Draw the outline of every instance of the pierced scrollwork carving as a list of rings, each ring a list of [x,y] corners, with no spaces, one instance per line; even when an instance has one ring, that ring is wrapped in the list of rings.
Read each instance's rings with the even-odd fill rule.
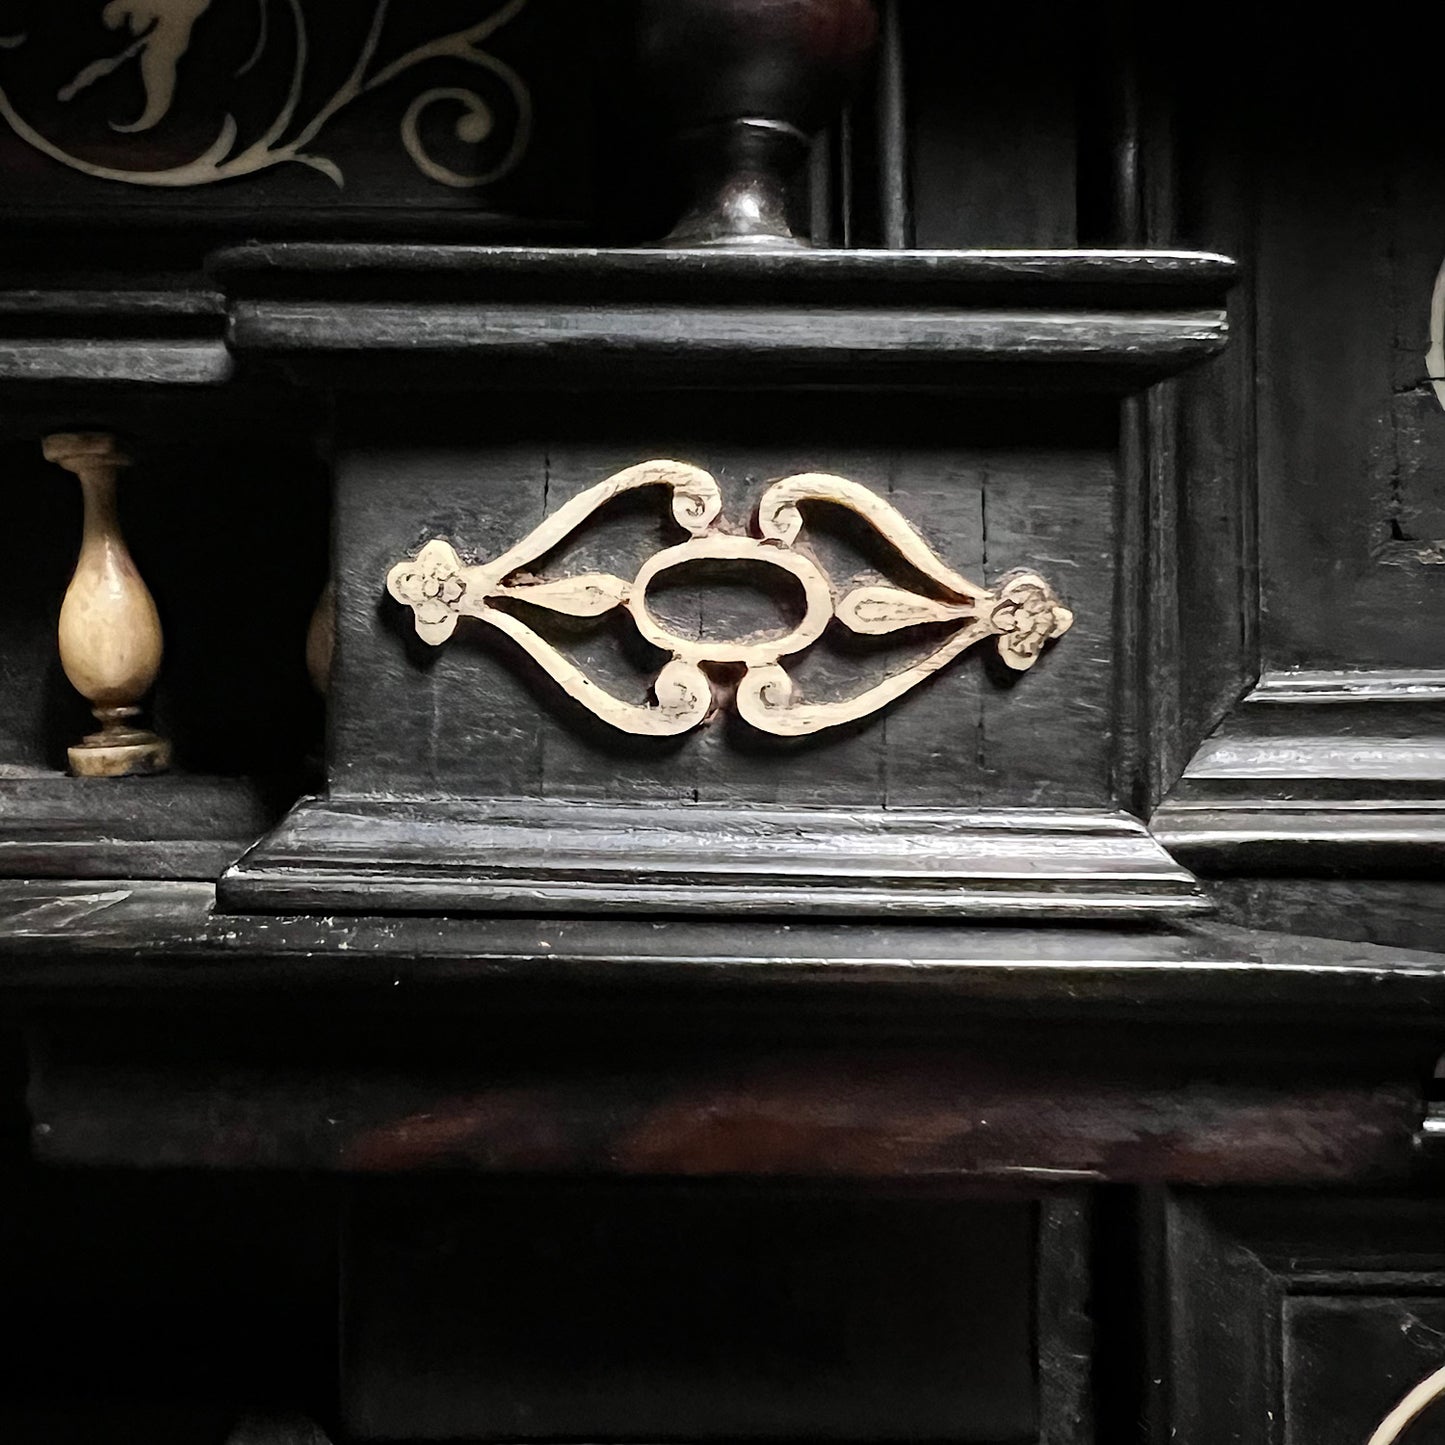
[[[802,474],[771,483],[760,500],[752,536],[727,531],[718,484],[706,471],[680,461],[654,460],[626,469],[573,498],[516,545],[486,565],[466,565],[449,542],[435,538],[387,573],[389,593],[414,611],[417,633],[435,645],[450,637],[461,617],[471,616],[509,635],[568,694],[609,724],[630,734],[677,735],[697,726],[712,712],[727,669],[741,669],[732,703],[751,726],[777,736],[802,736],[868,716],[916,687],[977,642],[992,637],[1005,664],[1020,671],[1033,667],[1047,643],[1068,630],[1074,619],[1043,578],[1029,571],[1010,573],[995,590],[979,586],[946,565],[889,502],[857,483],[828,474]],[[709,639],[678,636],[649,607],[649,590],[661,574],[697,563],[761,563],[787,572],[802,590],[802,617],[782,637]],[[652,486],[670,488],[672,515],[689,539],[650,556],[631,580],[600,572],[540,581],[523,573],[612,499],[626,491]],[[511,611],[496,604],[510,599],[582,619],[624,608],[641,636],[670,657],[654,681],[652,702],[636,704],[614,697]],[[807,701],[782,662],[814,644],[834,621],[856,634],[878,636],[925,624],[951,624],[954,628],[932,652],[854,696],[832,701]],[[832,503],[856,513],[938,592],[936,597],[879,584],[855,585],[838,597],[827,575],[802,544],[804,502]]]

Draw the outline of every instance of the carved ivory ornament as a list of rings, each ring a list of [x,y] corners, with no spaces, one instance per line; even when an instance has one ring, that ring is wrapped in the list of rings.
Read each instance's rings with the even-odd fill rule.
[[[485,565],[466,566],[448,541],[435,538],[387,573],[390,595],[414,610],[417,633],[432,645],[446,641],[463,615],[486,622],[515,640],[564,691],[609,724],[629,734],[677,735],[700,725],[714,708],[713,681],[704,667],[741,667],[733,705],[746,722],[765,733],[798,737],[866,717],[916,687],[975,643],[993,636],[1004,661],[1017,671],[1031,668],[1048,641],[1068,630],[1074,618],[1039,575],[1013,572],[994,591],[975,584],[945,565],[893,505],[857,483],[827,474],[802,474],[771,483],[759,501],[753,537],[727,531],[718,484],[707,472],[683,462],[656,459],[626,469],[574,497],[512,548]],[[803,616],[785,636],[760,639],[694,639],[674,634],[649,609],[649,588],[662,573],[699,562],[767,564],[792,575],[802,589]],[[620,493],[651,486],[670,488],[672,514],[689,539],[650,556],[632,580],[598,572],[546,581],[520,575]],[[654,681],[652,703],[632,704],[608,693],[501,603],[509,599],[584,619],[623,607],[643,638],[670,656]],[[932,653],[853,697],[824,703],[803,700],[782,661],[815,643],[834,620],[858,635],[882,635],[927,623],[957,625]],[[850,509],[875,529],[941,596],[926,596],[885,585],[857,585],[838,598],[827,576],[799,542],[804,525],[800,503],[828,502]]]
[[[1409,1426],[1433,1405],[1445,1397],[1445,1366],[1412,1388],[1382,1421],[1371,1436],[1368,1445],[1395,1445]]]

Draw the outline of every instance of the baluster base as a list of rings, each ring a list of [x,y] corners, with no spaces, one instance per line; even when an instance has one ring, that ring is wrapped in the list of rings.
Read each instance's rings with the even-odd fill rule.
[[[126,731],[122,741],[104,732],[89,735],[67,750],[69,770],[74,776],[95,777],[115,777],[158,774],[168,770],[171,762],[171,747],[169,742],[155,734],[143,731]]]
[[[88,777],[117,777],[159,774],[167,771],[171,762],[171,744],[154,732],[125,725],[125,719],[139,712],[135,707],[95,709],[102,726],[99,731],[87,735],[67,750],[69,769],[72,775]]]

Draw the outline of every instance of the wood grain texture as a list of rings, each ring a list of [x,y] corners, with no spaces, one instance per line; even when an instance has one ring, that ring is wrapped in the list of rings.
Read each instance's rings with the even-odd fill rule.
[[[211,256],[208,269],[233,297],[431,297],[517,299],[548,279],[569,300],[599,288],[631,301],[645,301],[716,292],[716,299],[767,301],[793,296],[811,301],[851,295],[878,304],[904,304],[909,297],[929,303],[1011,295],[1032,306],[1067,297],[1072,303],[1149,311],[1165,303],[1220,302],[1237,275],[1236,263],[1221,254],[1183,249],[1016,248],[930,249],[902,252],[817,248],[796,252],[741,253],[724,249],[602,248],[284,242],[223,248]]]
[[[1095,1438],[1095,1329],[1090,1260],[1092,1254],[1093,1212],[1091,1197],[1085,1190],[1058,1190],[1039,1202],[1035,1278],[1039,1394],[1038,1445],[1086,1445]]]
[[[775,259],[631,248],[679,213],[641,115],[625,122],[627,29],[605,7],[530,0],[517,65],[537,56],[537,168],[495,206],[395,170],[401,89],[332,134],[349,191],[308,201],[315,173],[146,199],[43,163],[13,177],[0,312],[0,420],[14,557],[0,588],[0,875],[1,1269],[19,1336],[0,1395],[0,1436],[219,1441],[243,1409],[309,1416],[334,1437],[970,1440],[982,1445],[1303,1445],[1363,1439],[1439,1360],[1445,1278],[1440,1242],[1445,803],[1440,406],[1423,375],[1426,304],[1444,247],[1437,37],[1428,14],[1340,30],[1270,7],[887,5],[885,70],[815,166],[818,234],[887,248]],[[983,654],[962,657],[892,708],[811,739],[762,738],[733,716],[680,740],[610,738],[523,673],[507,638],[467,626],[437,656],[378,587],[387,566],[440,534],[485,564],[597,479],[647,456],[696,460],[745,512],[780,475],[849,476],[922,524],[939,556],[983,588],[1019,561],[1038,566],[1079,620],[1018,686]],[[326,802],[305,806],[261,854],[282,909],[325,873],[311,913],[227,911],[209,880],[265,822],[218,786],[60,794],[55,748],[77,734],[51,644],[77,508],[16,457],[47,430],[125,425],[169,460],[120,505],[171,649],[157,713],[184,769],[261,775],[315,744],[320,713],[301,668],[306,621],[327,572],[320,470],[298,458],[326,434],[339,588]],[[1113,810],[1151,816],[1200,871],[1219,917],[966,917],[957,868],[1051,907],[1128,873],[1144,899],[1198,900],[1186,874]],[[655,619],[698,648],[790,625],[798,598],[717,575],[658,579]],[[624,576],[682,539],[662,516],[625,501],[537,564],[538,577]],[[804,695],[832,701],[917,657],[904,638],[830,630],[797,661]],[[605,618],[562,616],[557,646],[622,700],[642,705],[657,658]],[[819,565],[848,592],[893,587],[859,527],[805,506]],[[42,115],[108,121],[128,71],[57,113],[71,67],[22,77]],[[581,247],[392,247],[388,237],[543,239],[559,217],[594,220]],[[384,883],[423,908],[502,891],[512,912],[384,912]],[[157,276],[248,235],[323,241],[214,255],[210,278]],[[345,1199],[345,1366],[336,1390],[335,1222]],[[467,0],[390,7],[386,43],[455,10]],[[211,37],[249,39],[258,6],[210,4]],[[50,34],[98,0],[18,7]],[[429,113],[429,147],[463,166],[447,106]],[[372,6],[298,1],[348,36]],[[237,1432],[236,1445],[310,1436],[301,1422]],[[1070,250],[909,253],[909,242]],[[134,165],[146,138],[108,133],[114,164]],[[181,159],[198,121],[161,140]]]
[[[360,403],[343,411],[338,462],[339,635],[331,709],[330,794],[346,806],[405,799],[527,799],[850,812],[885,830],[890,809],[1073,806],[1111,812],[1108,714],[1113,621],[1112,530],[1111,402],[1023,403],[939,408],[930,398],[841,398],[833,394],[665,396],[644,392],[600,404],[562,395],[508,394],[474,417],[445,402],[425,410],[430,446],[403,443],[418,415],[408,403]],[[498,557],[576,494],[635,460],[642,444],[652,456],[686,455],[718,479],[732,516],[746,516],[780,473],[845,472],[906,516],[926,515],[930,545],[985,586],[1036,544],[1067,582],[1078,668],[1062,644],[1040,658],[1023,686],[1010,686],[1010,669],[965,657],[880,714],[806,738],[771,738],[721,710],[686,739],[631,739],[603,726],[527,670],[519,648],[487,628],[464,629],[442,649],[428,648],[376,583],[401,556],[438,534],[466,538],[475,559]],[[687,534],[671,523],[661,488],[618,497],[532,569],[541,583],[587,574],[634,576],[650,556]],[[790,666],[806,699],[844,700],[925,659],[941,642],[934,629],[861,638],[836,625]],[[816,560],[843,591],[874,585],[927,591],[926,582],[841,506],[803,504]],[[621,701],[641,706],[665,656],[640,647],[631,627],[547,618],[549,641]],[[678,635],[722,640],[781,625],[735,592],[701,581],[656,599]],[[796,622],[796,598],[779,597],[777,617]],[[1048,426],[1050,446],[1033,441]]]
[[[1351,871],[1358,874],[1422,874],[1437,871],[1445,843],[1445,677],[1432,671],[1330,670],[1267,674],[1191,759],[1178,784],[1154,816],[1152,826],[1162,842],[1184,862],[1212,873]]]
[[[231,344],[238,352],[358,386],[505,378],[507,385],[545,387],[586,375],[590,385],[607,389],[644,383],[668,387],[844,384],[848,386],[1006,388],[1068,378],[1081,389],[1125,390],[1213,355],[1228,337],[1222,302],[1234,269],[1225,257],[1199,253],[780,252],[531,250],[524,248],[352,247],[289,245],[233,249],[213,257],[212,270],[230,294]],[[655,326],[659,302],[670,307],[669,327]],[[574,306],[560,317],[555,304],[565,296]]]
[[[0,878],[61,878],[196,879],[213,881],[278,819],[285,800],[244,779],[172,774],[117,783],[115,779],[75,778],[37,771],[26,777],[0,777]]]
[[[1211,1063],[1174,1040],[1174,1057],[1089,1066],[1078,1045],[1055,1036],[1048,1064],[1019,1036],[943,1047],[719,1047],[696,1036],[683,1052],[656,1042],[644,1050],[593,1041],[566,1061],[538,1056],[536,1035],[524,1055],[494,1031],[468,1031],[469,1063],[434,1027],[424,1061],[412,1050],[377,1053],[374,1040],[339,1056],[344,1030],[325,1049],[267,1046],[261,1055],[223,1025],[193,1017],[178,1049],[143,1029],[122,1046],[56,1019],[37,1032],[28,1098],[37,1156],[52,1163],[222,1169],[315,1169],[362,1174],[410,1174],[426,1170],[590,1176],[930,1181],[975,1180],[1027,1190],[1059,1183],[1159,1182],[1280,1185],[1406,1182],[1417,1167],[1416,1135],[1424,1112],[1419,1090],[1370,1068],[1301,1071],[1283,1087],[1257,1067],[1211,1083]]]
[[[109,388],[125,385],[209,387],[231,380],[236,369],[223,337],[226,315],[222,296],[210,286],[176,278],[171,285],[146,290],[130,286],[61,288],[18,285],[0,292],[0,391],[8,392],[19,384],[22,394],[34,394],[41,383],[68,383]]]
[[[1445,1263],[1434,1205],[1430,1199],[1346,1194],[1340,1197],[1208,1195],[1182,1191],[1161,1201],[1160,1248],[1150,1267],[1162,1270],[1158,1284],[1167,1301],[1161,1366],[1171,1384],[1160,1400],[1159,1427],[1182,1441],[1213,1442],[1227,1439],[1257,1445],[1280,1440],[1298,1445],[1333,1430],[1363,1441],[1403,1394],[1438,1363],[1438,1332],[1445,1319]],[[1227,1392],[1216,1387],[1222,1373],[1233,1382]]]
[[[859,1007],[868,1030],[952,1031],[964,1016],[987,1029],[999,1019],[1138,1023],[1259,1028],[1276,1043],[1302,1037],[1325,1051],[1344,1029],[1349,1057],[1363,1058],[1370,1038],[1410,1069],[1438,1053],[1438,1018],[1445,1001],[1445,967],[1437,953],[1200,921],[1154,928],[888,922],[867,928],[823,920],[473,917],[393,916],[262,916],[216,912],[214,884],[199,882],[30,880],[0,881],[0,990],[18,999],[149,1004],[158,990],[178,1001],[264,999],[278,991],[297,1006],[308,1000],[394,1017],[446,1014],[448,997],[592,1009],[610,997],[635,1018],[634,990],[669,1007],[688,997],[723,1021],[727,1000],[754,999],[803,1025]],[[1361,1032],[1362,1010],[1379,1034]]]
[[[978,1180],[1027,1189],[1068,1181],[1337,1182],[1412,1178],[1445,978],[1438,956],[1211,927],[1155,931],[766,922],[396,918],[268,918],[218,915],[200,884],[0,885],[0,984],[37,1027],[31,1098],[37,1149],[54,1160],[393,1173],[433,1169],[592,1174]],[[125,1030],[113,1027],[119,1003],[129,1003]]]
[[[751,808],[746,812],[698,804],[613,806],[559,802],[465,802],[395,796],[307,801],[293,809],[281,826],[225,872],[220,885],[220,906],[235,912],[713,912],[828,916],[1138,918],[1194,912],[1207,907],[1195,883],[1132,818],[1099,810],[996,810],[989,812]]]
[[[1358,872],[1334,873],[1323,869],[1313,873],[1277,872],[1206,877],[1203,882],[1222,919],[1239,926],[1438,951],[1445,932],[1445,882],[1437,868],[1424,867],[1402,877],[1397,869],[1376,877]]]

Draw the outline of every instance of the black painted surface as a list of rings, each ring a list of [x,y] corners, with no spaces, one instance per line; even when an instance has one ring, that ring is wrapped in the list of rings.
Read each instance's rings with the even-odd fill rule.
[[[499,106],[489,138],[457,133],[455,96],[425,110],[427,153],[461,166],[506,140],[499,72],[441,56],[339,111],[314,142],[347,183],[294,164],[216,186],[145,190],[67,170],[0,128],[0,456],[10,543],[0,589],[0,872],[0,1206],[4,1320],[20,1338],[0,1373],[0,1435],[12,1440],[292,1445],[368,1437],[612,1440],[883,1438],[1253,1445],[1359,1440],[1441,1356],[1442,758],[1438,516],[1442,426],[1422,360],[1439,237],[1436,20],[1306,27],[1289,11],[1047,3],[1012,11],[881,0],[875,70],[818,142],[792,218],[822,249],[770,255],[646,247],[684,212],[658,107],[641,104],[628,8],[534,0],[487,43],[530,87],[536,131],[524,163],[496,187],[448,188],[413,164],[398,125],[423,87],[477,84]],[[878,486],[967,573],[1037,564],[1079,614],[1076,629],[1012,687],[974,658],[848,735],[775,751],[725,724],[655,750],[597,735],[480,636],[424,653],[380,594],[384,568],[437,531],[491,556],[580,486],[652,453],[714,466],[737,517],[769,477],[820,466]],[[56,771],[85,714],[57,670],[51,632],[78,530],[73,484],[38,463],[38,437],[75,424],[125,429],[142,456],[120,503],[170,649],[156,704],[181,766],[151,789],[76,787]],[[107,27],[100,4],[7,2],[0,88],[68,145],[123,165],[185,160],[230,106],[248,139],[286,81],[287,4],[202,6],[171,110],[151,131],[115,131],[145,105],[137,51],[61,100],[79,66],[166,36]],[[876,839],[922,808],[967,850],[1000,838],[1019,875],[907,922],[867,850],[848,852],[846,909],[814,917],[839,817]],[[1156,843],[1199,872],[1222,920],[1066,922],[1041,820],[1088,810],[1086,892],[1117,882],[1122,807],[1172,910],[1199,896]],[[300,662],[306,619],[327,570],[326,482],[342,607],[328,746]],[[315,58],[297,125],[322,102],[370,8],[302,0]],[[788,600],[707,584],[667,598],[704,628],[763,627]],[[516,860],[591,877],[566,918],[517,908]],[[613,518],[559,563],[633,555],[666,535],[641,509]],[[214,900],[216,874],[318,772],[334,795],[294,818]],[[613,635],[567,637],[585,663],[640,696],[648,668]],[[720,843],[786,828],[806,861],[768,876]],[[392,7],[379,63],[432,23],[485,6]],[[819,647],[807,685],[840,689],[876,656]],[[247,78],[230,49],[267,15],[273,42]],[[519,854],[503,850],[498,808],[535,824]],[[825,544],[843,576],[861,568],[846,530]],[[1027,253],[928,253],[910,247],[1027,246]],[[663,817],[662,845],[641,849],[637,821]],[[284,861],[314,817],[318,847]]]
[[[534,235],[594,222],[599,151],[581,120],[597,106],[598,70],[588,62],[610,27],[592,24],[594,9],[564,0],[502,0],[483,6],[452,0],[424,7],[304,0],[293,5],[177,5],[117,35],[114,20],[84,0],[10,1],[0,19],[0,83],[11,123],[0,127],[0,153],[10,214],[65,253],[89,225],[139,233],[163,247],[199,257],[198,245],[229,235],[388,232],[405,235]],[[505,162],[521,127],[526,134],[523,154],[497,181],[477,188],[447,183],[413,159],[403,133],[432,166],[459,175],[484,175]],[[146,177],[207,158],[188,185],[146,183]],[[482,61],[469,59],[461,37],[490,18],[500,22],[475,37]],[[484,107],[490,124],[457,127]],[[134,179],[98,178],[86,165]],[[448,93],[422,104],[434,89]]]
[[[613,1190],[501,1190],[452,1185],[410,1191],[370,1186],[355,1191],[348,1217],[343,1372],[348,1432],[359,1439],[576,1437],[726,1440],[788,1437],[1012,1442],[1036,1439],[1040,1387],[1035,1375],[1031,1289],[1037,1209],[1027,1203],[829,1197],[816,1191],[703,1191],[690,1187]],[[440,1292],[456,1300],[443,1314],[425,1303]]]
[[[827,387],[991,391],[1073,388],[1084,393],[1128,391],[1214,356],[1228,339],[1222,300],[1235,272],[1228,258],[1207,253],[930,253],[787,250],[614,251],[294,244],[222,250],[209,264],[232,298],[231,345],[239,354],[282,365],[289,374],[375,391],[407,385],[578,386],[604,391],[639,385],[669,388]],[[657,303],[669,304],[668,324],[658,325]]]
[[[225,880],[222,898],[229,909],[596,910],[880,912],[1133,917],[1197,907],[1195,888],[1146,835],[1118,817],[1113,789],[1116,597],[1114,403],[940,405],[920,397],[849,400],[816,391],[803,397],[637,394],[603,403],[514,394],[474,421],[447,408],[349,402],[339,415],[336,445],[337,665],[330,694],[329,801],[304,806]],[[572,495],[647,456],[683,456],[718,476],[731,524],[742,527],[767,480],[799,471],[834,471],[886,495],[952,563],[990,583],[1012,566],[1036,566],[1054,580],[1078,618],[1067,637],[1024,678],[970,654],[879,715],[816,736],[786,741],[757,734],[722,707],[694,733],[666,740],[629,737],[572,705],[504,638],[478,624],[434,650],[416,639],[409,614],[379,590],[388,569],[441,535],[478,561],[503,553]],[[539,575],[560,577],[598,568],[628,575],[679,534],[658,498],[645,493],[612,505],[544,560]],[[925,654],[933,639],[909,633],[861,647],[834,627],[792,670],[814,697],[847,697]],[[619,696],[641,702],[662,660],[620,624],[547,628],[558,649]],[[902,581],[897,561],[837,508],[815,507],[809,537],[836,588],[852,577]],[[726,588],[698,594],[697,629],[745,638],[757,622]],[[776,876],[797,833],[813,851],[793,879]],[[783,839],[784,853],[733,858],[763,837]],[[1015,811],[974,825],[975,808]],[[1032,439],[1045,424],[1052,440],[1042,449]],[[735,828],[721,809],[743,810]]]
[[[1201,1442],[1261,1442],[1367,1438],[1404,1393],[1439,1366],[1438,1324],[1445,1285],[1445,1232],[1440,1227],[1438,1200],[1348,1195],[1327,1200],[1312,1196],[1184,1193],[1157,1200],[1157,1283],[1161,1330],[1155,1427],[1163,1434]],[[1426,1415],[1405,1438],[1429,1442],[1440,1438],[1439,1414]]]
[[[128,1439],[164,1445],[223,1439],[238,1416],[305,1409],[324,1417],[335,1413],[331,1373],[337,1293],[338,1190],[326,1181],[124,1171],[64,1173],[9,1165],[2,1174],[5,1203],[0,1215],[0,1267],[13,1328],[0,1372],[0,1434],[17,1443]]]

